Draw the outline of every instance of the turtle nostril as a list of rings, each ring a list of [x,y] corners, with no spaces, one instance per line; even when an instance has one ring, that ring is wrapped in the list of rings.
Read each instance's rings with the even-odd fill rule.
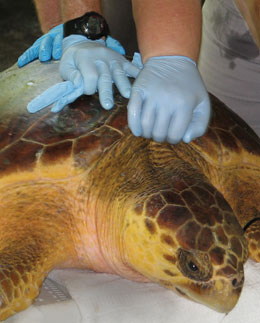
[[[237,286],[237,279],[236,278],[232,280],[232,284],[234,288],[235,287]]]
[[[232,281],[232,286],[235,288],[241,287],[242,286],[244,281],[244,277],[241,277],[241,279],[234,278]]]

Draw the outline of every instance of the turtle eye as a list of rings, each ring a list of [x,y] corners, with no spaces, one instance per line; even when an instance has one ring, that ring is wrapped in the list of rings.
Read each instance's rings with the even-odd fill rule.
[[[189,267],[191,271],[195,272],[199,270],[199,269],[191,260],[188,264],[188,268]]]
[[[178,267],[183,274],[184,275],[189,278],[193,280],[200,281],[207,281],[211,278],[212,274],[212,266],[206,254],[205,256],[205,252],[197,251],[190,251],[180,248],[178,251]]]

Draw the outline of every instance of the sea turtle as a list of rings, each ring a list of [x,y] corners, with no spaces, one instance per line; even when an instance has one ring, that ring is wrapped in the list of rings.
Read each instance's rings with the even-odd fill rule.
[[[260,141],[253,131],[236,115],[211,95],[213,110],[211,125],[206,135],[188,144],[171,145],[133,136],[127,127],[126,110],[127,101],[115,92],[115,106],[110,112],[101,108],[97,96],[83,96],[59,113],[54,115],[48,108],[36,114],[29,114],[26,109],[28,101],[59,80],[57,63],[42,64],[35,62],[22,69],[12,68],[2,73],[0,80],[0,280],[1,295],[0,319],[3,320],[9,316],[28,307],[39,293],[40,287],[48,272],[54,268],[76,267],[115,274],[141,282],[152,281],[175,291],[188,298],[206,305],[220,312],[229,312],[235,305],[241,292],[244,279],[243,266],[249,255],[256,261],[260,261],[260,224],[259,220],[260,180]]]

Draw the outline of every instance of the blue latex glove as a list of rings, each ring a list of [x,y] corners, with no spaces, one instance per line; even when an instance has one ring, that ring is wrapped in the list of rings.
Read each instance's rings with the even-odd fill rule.
[[[101,105],[106,109],[111,109],[114,103],[113,98],[112,83],[114,82],[122,96],[129,98],[131,90],[131,84],[127,76],[136,77],[140,71],[136,66],[125,59],[122,55],[111,49],[105,47],[105,41],[101,39],[96,41],[87,40],[84,36],[72,35],[63,39],[63,48],[64,52],[60,64],[60,75],[66,81],[55,85],[30,102],[27,108],[29,112],[34,113],[51,104],[55,103],[51,111],[55,112],[59,111],[68,104],[76,100],[80,95],[84,94],[91,95],[98,91]]]
[[[60,24],[52,29],[47,33],[35,41],[33,45],[22,54],[18,59],[18,67],[22,67],[27,64],[34,60],[39,58],[40,61],[43,62],[47,61],[53,58],[53,59],[57,60],[61,58],[62,54],[63,27],[63,24]],[[123,55],[125,55],[125,51],[121,44],[116,40],[112,37],[108,36],[106,40],[106,46],[114,50]]]
[[[149,58],[133,84],[131,95],[128,105],[128,123],[132,133],[136,136],[142,136],[146,138],[152,138],[156,141],[160,142],[167,141],[174,144],[182,140],[187,143],[196,138],[204,134],[207,128],[210,117],[210,103],[208,95],[197,68],[195,62],[187,57],[179,56],[163,56]]]
[[[117,52],[122,55],[125,55],[126,54],[125,50],[119,41],[111,37],[112,36],[107,36],[106,41],[106,46],[111,49],[115,50]]]
[[[63,27],[63,23],[51,29],[47,34],[45,34],[35,41],[33,45],[24,52],[18,59],[18,67],[22,67],[25,65],[38,58],[42,62],[50,60],[52,58],[56,60],[60,59],[62,54]]]

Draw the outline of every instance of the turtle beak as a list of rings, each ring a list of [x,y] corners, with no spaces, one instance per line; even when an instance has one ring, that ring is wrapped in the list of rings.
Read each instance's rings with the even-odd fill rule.
[[[228,279],[219,279],[205,283],[198,283],[190,282],[189,286],[180,285],[175,289],[184,296],[194,301],[202,304],[218,312],[227,313],[233,309],[237,302],[240,296],[242,290],[244,279],[244,275],[240,274],[238,278]]]

